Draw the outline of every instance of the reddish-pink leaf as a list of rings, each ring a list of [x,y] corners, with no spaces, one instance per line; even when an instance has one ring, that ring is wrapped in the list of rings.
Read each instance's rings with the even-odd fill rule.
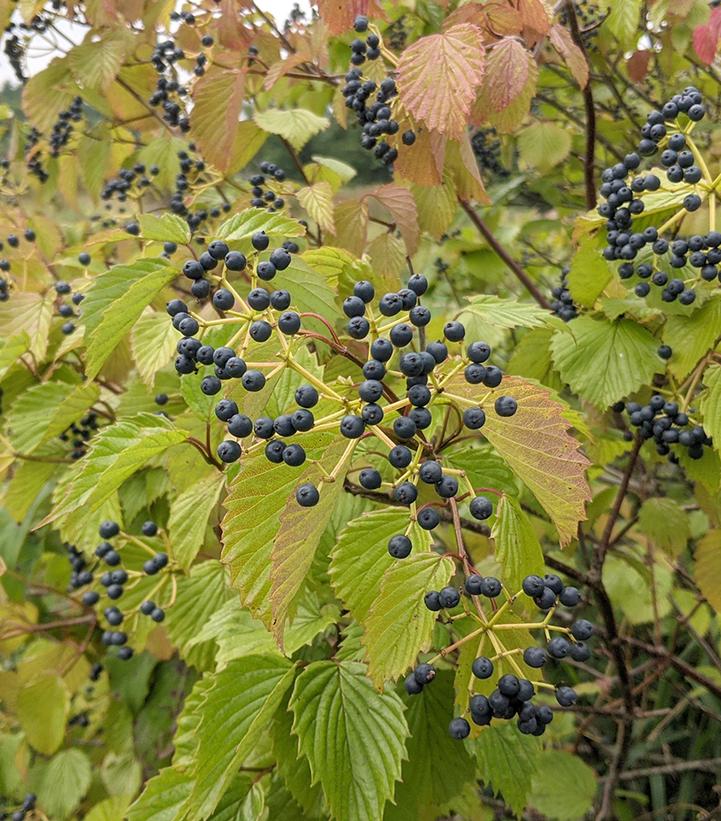
[[[712,10],[708,23],[696,27],[693,32],[693,41],[694,49],[700,60],[707,65],[710,65],[714,60],[719,44],[719,38],[721,34],[721,7],[717,7]]]
[[[548,12],[542,0],[519,0],[518,5],[518,10],[521,16],[524,28],[540,37],[548,34],[550,27],[550,21]]]
[[[415,201],[409,189],[403,186],[390,184],[378,188],[370,192],[367,196],[376,200],[380,203],[389,211],[401,234],[408,253],[413,254],[417,248],[419,233],[417,209]]]
[[[484,53],[481,28],[464,22],[440,34],[431,35],[421,38],[403,52],[398,65],[398,88],[401,101],[410,113],[430,129],[452,137],[460,135],[466,127],[470,110],[483,77]]]
[[[233,146],[244,96],[246,72],[242,70],[234,70],[212,67],[200,80],[195,87],[193,93],[194,107],[191,116],[194,137],[206,158],[221,171],[227,171],[233,158]]]
[[[584,54],[574,41],[569,31],[561,25],[556,24],[551,29],[549,38],[552,45],[557,52],[561,57],[581,88],[585,88],[588,81],[588,66]]]
[[[318,0],[318,6],[320,17],[327,26],[330,34],[340,34],[351,28],[356,17],[360,15],[384,17],[382,10],[375,0]]]
[[[504,38],[492,48],[488,57],[484,82],[484,95],[494,111],[499,112],[508,107],[519,95],[525,88],[529,75],[529,55],[525,47],[517,40],[513,38]]]
[[[648,72],[652,52],[648,50],[640,50],[633,53],[627,62],[627,71],[630,78],[635,82],[640,82],[644,80]]]
[[[411,150],[402,150],[393,166],[397,177],[422,186],[432,186],[441,184],[447,138],[442,134],[423,129],[418,132],[416,141]]]
[[[568,544],[576,535],[578,523],[586,518],[585,505],[592,498],[585,473],[590,462],[580,451],[580,444],[569,432],[571,425],[564,415],[565,407],[546,387],[515,376],[504,377],[501,387],[493,390],[481,390],[467,383],[463,376],[453,378],[447,387],[447,392],[481,403],[487,411],[487,420],[482,430],[486,438],[533,494],[556,526],[561,546]],[[502,395],[512,396],[518,403],[517,412],[511,417],[500,417],[492,410],[495,400]]]

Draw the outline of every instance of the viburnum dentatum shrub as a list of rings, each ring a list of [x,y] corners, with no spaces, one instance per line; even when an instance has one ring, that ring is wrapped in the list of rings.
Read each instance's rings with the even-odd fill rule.
[[[281,19],[246,1],[2,3],[5,54],[18,84],[0,100],[0,495],[0,816],[15,819],[315,819],[628,818],[718,813],[721,476],[721,242],[716,223],[719,107],[716,78],[720,12],[706,3],[619,3],[318,1]],[[34,59],[51,47],[44,69]]]

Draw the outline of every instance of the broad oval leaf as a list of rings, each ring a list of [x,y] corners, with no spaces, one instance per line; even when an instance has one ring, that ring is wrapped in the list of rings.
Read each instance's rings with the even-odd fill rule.
[[[83,315],[86,329],[87,357],[86,374],[91,378],[95,376],[126,333],[130,330],[145,308],[165,286],[177,276],[177,269],[162,258],[148,258],[139,260],[129,265],[121,264],[111,268],[95,280],[83,304]]]
[[[298,677],[289,704],[294,714],[293,732],[298,736],[300,751],[308,758],[314,783],[320,781],[332,815],[340,819],[380,819],[385,802],[392,797],[394,785],[400,776],[408,729],[399,697],[394,693],[378,693],[365,675],[363,665],[351,662],[318,661],[311,664]]]
[[[573,322],[572,333],[558,332],[552,338],[551,345],[553,360],[562,378],[576,392],[600,409],[605,409],[614,402],[623,399],[644,385],[651,383],[654,374],[659,368],[658,343],[650,332],[640,325],[628,319],[620,319],[614,322],[582,315]]]
[[[451,27],[444,32],[423,37],[402,52],[398,65],[398,86],[400,99],[409,112],[430,129],[452,137],[459,137],[466,127],[468,115],[483,77],[484,63],[484,51],[481,28],[469,23],[462,23]]]
[[[585,518],[585,504],[592,497],[585,473],[589,462],[580,451],[580,444],[569,432],[571,425],[564,415],[564,405],[546,388],[518,377],[506,376],[498,389],[486,391],[480,396],[477,387],[467,384],[462,376],[453,379],[447,387],[448,392],[481,403],[490,410],[482,432],[495,449],[535,496],[556,527],[561,545],[566,545],[575,537],[578,523]],[[501,417],[491,410],[496,398],[502,395],[509,395],[516,399],[519,407],[513,417]]]

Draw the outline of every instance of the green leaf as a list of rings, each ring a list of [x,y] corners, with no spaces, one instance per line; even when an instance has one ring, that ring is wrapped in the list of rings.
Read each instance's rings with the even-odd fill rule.
[[[513,593],[519,590],[523,579],[526,575],[535,574],[544,575],[544,560],[540,544],[527,515],[522,509],[518,500],[503,494],[496,510],[496,518],[491,535],[496,545],[496,558],[503,571],[503,580]]]
[[[582,315],[572,323],[572,333],[558,332],[553,337],[551,345],[554,362],[565,382],[569,384],[572,390],[601,409],[605,409],[614,402],[626,397],[644,385],[650,384],[654,374],[659,368],[658,343],[650,332],[631,320],[623,319],[613,322]]]
[[[233,586],[240,590],[243,603],[259,618],[270,624],[270,604],[269,597],[271,586],[270,570],[273,544],[280,527],[279,518],[295,488],[304,482],[309,470],[313,470],[312,460],[321,458],[323,454],[338,438],[332,433],[307,433],[304,444],[309,462],[300,472],[285,465],[269,464],[262,451],[243,458],[240,463],[240,469],[231,484],[224,505],[227,512],[222,522],[223,538],[222,561],[229,566]]]
[[[678,503],[671,499],[665,498],[651,498],[644,501],[638,513],[638,528],[651,542],[654,546],[669,553],[673,556],[677,556],[685,549],[690,536],[690,524],[688,515]]]
[[[534,304],[510,299],[501,298],[494,295],[481,294],[469,297],[467,306],[463,308],[459,317],[462,322],[464,315],[469,314],[477,317],[483,322],[500,329],[512,329],[518,327],[536,328],[545,326],[555,321],[553,315],[547,311]]]
[[[87,457],[67,472],[56,490],[54,508],[41,524],[47,524],[81,507],[86,515],[96,510],[115,493],[122,483],[152,458],[161,454],[172,446],[185,441],[187,433],[176,428],[162,417],[152,414],[139,414],[134,417],[106,427],[95,436]]]
[[[303,187],[296,192],[296,198],[311,219],[316,222],[321,230],[334,233],[333,202],[333,190],[327,181],[322,180],[311,185]]]
[[[82,417],[86,410],[96,402],[100,394],[99,386],[91,382],[83,383],[73,386],[60,382],[45,382],[33,386],[23,393],[12,406],[7,418],[7,434],[15,449],[22,453],[32,453],[37,447],[60,434]]]
[[[121,818],[126,818],[130,797],[123,795],[117,795],[105,799],[95,804],[85,817],[84,821],[117,821]]]
[[[343,819],[380,818],[386,801],[392,796],[395,782],[399,779],[408,731],[401,701],[395,693],[378,693],[365,675],[363,665],[350,662],[317,661],[310,664],[297,679],[290,702],[294,717],[293,731],[299,738],[301,752],[309,759],[313,782],[320,781],[332,816]]]
[[[90,787],[92,773],[90,761],[85,753],[73,747],[57,753],[41,770],[36,788],[39,806],[53,819],[65,819],[75,810]]]
[[[720,334],[721,324],[721,298],[712,297],[702,307],[688,316],[668,316],[663,332],[663,341],[672,347],[673,354],[668,364],[669,370],[678,380],[683,380],[706,353],[714,348],[714,345]]]
[[[133,327],[130,336],[131,349],[137,370],[143,382],[151,388],[154,383],[157,371],[169,364],[175,354],[177,343],[181,336],[169,320],[167,314],[148,310],[143,313]]]
[[[270,596],[273,632],[282,650],[284,629],[298,594],[311,567],[318,545],[343,489],[342,480],[318,485],[323,475],[337,469],[339,478],[344,476],[344,469],[349,456],[347,451],[348,443],[339,436],[325,449],[319,463],[303,473],[303,482],[310,482],[320,489],[320,502],[310,509],[300,506],[292,494],[279,516],[279,530],[274,539],[271,557],[271,585]]]
[[[225,485],[225,473],[218,471],[214,471],[192,484],[172,501],[168,526],[169,536],[173,549],[174,557],[181,567],[187,571],[203,545],[210,517],[218,502]]]
[[[293,304],[302,312],[315,312],[327,317],[334,317],[337,313],[334,291],[327,282],[319,278],[317,273],[307,265],[303,259],[295,257],[289,267],[282,274],[282,284],[293,294]]]
[[[640,36],[639,29],[639,21],[641,9],[641,0],[625,0],[620,3],[609,3],[610,13],[604,22],[604,27],[614,35],[623,46],[634,46],[634,37]]]
[[[619,608],[626,619],[633,625],[638,625],[652,622],[657,617],[664,618],[671,610],[670,595],[673,583],[672,575],[667,564],[660,561],[654,561],[652,576],[641,553],[636,553],[609,555],[604,563],[603,574],[603,582],[615,607]]]
[[[29,341],[29,349],[38,361],[43,361],[47,353],[49,332],[52,321],[53,313],[54,291],[49,291],[45,296],[35,293],[13,293],[12,299],[0,303],[0,325],[3,329],[3,338],[9,341],[21,334],[26,334]]]
[[[693,576],[701,592],[717,614],[721,613],[721,530],[715,529],[707,532],[698,542],[694,553]]]
[[[464,470],[474,488],[481,487],[490,487],[508,495],[517,496],[519,492],[519,484],[505,461],[488,446],[483,447],[467,443],[451,446],[444,454],[444,458],[451,468]]]
[[[430,590],[438,590],[446,586],[454,571],[453,559],[432,553],[415,554],[387,569],[383,577],[380,588],[364,624],[366,631],[364,640],[369,664],[369,675],[374,684],[380,688],[387,679],[394,679],[405,672],[415,661],[418,653],[429,648],[436,617],[424,604],[424,594]],[[417,549],[416,541],[422,536],[416,536],[413,549]]]
[[[221,224],[216,231],[216,238],[239,244],[244,248],[251,249],[251,236],[258,231],[263,231],[271,238],[301,237],[305,235],[306,228],[297,221],[279,213],[271,213],[263,209],[252,208],[234,215]]]
[[[70,703],[70,698],[66,685],[58,675],[50,672],[45,672],[23,686],[18,694],[17,707],[17,715],[28,742],[34,749],[46,755],[52,755],[60,746],[63,740]]]
[[[275,134],[288,141],[296,150],[300,150],[311,138],[328,127],[331,123],[327,118],[319,116],[308,110],[302,109],[281,110],[277,109],[268,109],[264,111],[255,111],[254,120],[258,126],[267,132]]]
[[[20,461],[14,471],[13,476],[6,488],[3,503],[4,508],[17,522],[21,522],[32,507],[41,497],[41,491],[54,474],[62,467],[58,464],[53,462],[31,461]]]
[[[478,775],[485,784],[491,787],[496,794],[500,793],[508,806],[519,816],[527,805],[532,783],[536,772],[539,753],[538,741],[533,737],[522,735],[514,722],[504,722],[484,728],[472,745],[478,764]]]
[[[397,562],[387,552],[387,541],[395,534],[404,532],[408,522],[407,512],[392,508],[385,508],[363,514],[349,522],[340,534],[336,546],[331,555],[330,577],[336,593],[358,622],[364,623],[378,592],[385,572]]]
[[[548,172],[562,162],[569,155],[572,144],[571,131],[556,123],[539,121],[521,130],[518,136],[518,146],[522,166],[534,168],[542,172]]]
[[[23,331],[0,341],[0,380],[12,366],[16,364],[20,356],[28,350],[29,340],[27,333]]]
[[[288,707],[289,693],[275,714],[270,730],[273,753],[277,763],[277,768],[294,799],[303,809],[309,818],[316,818],[325,814],[324,809],[323,793],[319,784],[313,782],[308,759],[298,753],[298,740],[292,731],[293,716]]]
[[[182,578],[178,584],[177,596],[173,607],[168,609],[164,623],[173,643],[177,647],[186,662],[201,669],[213,668],[215,649],[213,642],[201,643],[193,641],[208,620],[230,600],[235,596],[227,584],[227,574],[224,566],[216,560],[208,560],[193,567],[188,577]]]
[[[95,91],[106,91],[115,79],[121,68],[127,52],[133,48],[133,36],[128,28],[117,28],[98,39],[89,39],[71,49],[67,56],[71,70],[76,79],[86,89],[91,89]]]
[[[194,773],[194,786],[186,807],[192,816],[207,817],[215,808],[239,767],[252,751],[253,745],[267,733],[267,725],[292,680],[294,671],[291,663],[277,656],[252,656],[231,662],[224,670],[212,675],[213,682],[201,706],[202,720],[197,732],[198,745]]]
[[[180,811],[192,792],[193,783],[187,773],[173,767],[166,767],[146,783],[143,792],[136,801],[132,804],[127,813],[127,821],[174,821],[180,817]]]
[[[451,738],[448,732],[448,725],[454,716],[453,676],[447,671],[438,671],[432,685],[425,689],[421,697],[409,697],[405,713],[411,735],[407,745],[408,759],[403,765],[401,781],[396,787],[393,804],[386,805],[384,821],[416,821],[420,818],[425,818],[428,807],[440,805],[455,798],[466,783],[474,780],[475,763],[469,754],[467,746]]]
[[[613,277],[613,270],[601,254],[602,238],[600,234],[593,237],[585,237],[580,243],[572,259],[568,279],[568,287],[576,303],[586,307],[592,307],[597,299],[602,293]]]
[[[90,378],[94,377],[126,333],[130,330],[145,308],[165,286],[177,276],[176,268],[163,259],[146,258],[129,265],[121,264],[111,268],[95,280],[83,303],[83,315],[86,327],[87,359],[86,375]]]
[[[143,214],[138,217],[138,222],[140,226],[140,237],[146,240],[168,242],[173,242],[184,245],[190,242],[191,234],[187,221],[178,215],[169,213],[158,216],[151,214]]]
[[[595,771],[577,756],[565,751],[548,749],[544,751],[538,756],[529,799],[529,803],[544,816],[555,821],[575,821],[585,817],[592,809],[598,785]],[[558,784],[564,784],[563,789],[558,789]]]

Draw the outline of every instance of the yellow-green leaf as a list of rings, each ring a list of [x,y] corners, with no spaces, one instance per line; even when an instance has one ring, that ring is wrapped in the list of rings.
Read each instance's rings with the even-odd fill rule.
[[[330,121],[325,117],[321,117],[306,109],[292,109],[288,110],[274,109],[268,109],[264,111],[255,111],[254,118],[256,124],[265,131],[279,136],[288,141],[296,150],[300,150],[312,137],[324,130],[330,125]]]

